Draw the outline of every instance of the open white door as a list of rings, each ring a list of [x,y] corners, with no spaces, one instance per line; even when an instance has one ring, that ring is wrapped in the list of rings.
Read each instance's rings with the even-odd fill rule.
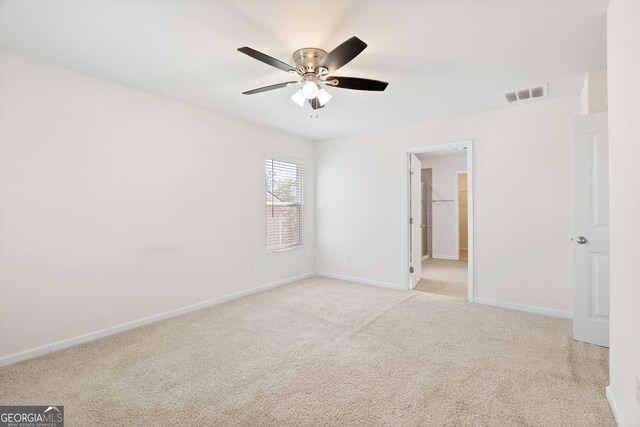
[[[574,303],[574,339],[609,347],[609,185],[607,112],[575,117],[573,123],[573,259]]]
[[[421,162],[413,153],[410,156],[410,219],[410,269],[410,279],[411,289],[415,288],[421,276],[422,250],[422,195],[421,172]]]

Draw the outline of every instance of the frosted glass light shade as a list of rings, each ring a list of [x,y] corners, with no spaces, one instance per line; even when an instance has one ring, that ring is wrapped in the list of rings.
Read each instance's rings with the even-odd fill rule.
[[[292,100],[301,107],[303,106],[306,99],[302,91],[300,89],[294,93],[291,97]]]
[[[306,99],[311,99],[315,98],[318,94],[319,90],[318,86],[315,82],[311,81],[307,81],[302,87],[302,92]]]
[[[317,98],[321,106],[323,106],[328,102],[331,100],[332,96],[331,94],[327,92],[324,88],[322,88],[318,91]]]

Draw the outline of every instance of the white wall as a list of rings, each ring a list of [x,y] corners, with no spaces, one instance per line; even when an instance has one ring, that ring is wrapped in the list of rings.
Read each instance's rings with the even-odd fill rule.
[[[474,139],[475,229],[475,296],[483,298],[542,307],[565,312],[572,311],[571,254],[571,163],[570,150],[571,118],[579,113],[579,101],[577,97],[543,101],[488,112],[320,142],[316,143],[317,198],[317,223],[316,270],[324,272],[402,286],[403,270],[407,265],[402,258],[402,234],[406,222],[402,215],[402,148],[427,144],[470,139]],[[347,254],[351,254],[351,263],[347,262]]]
[[[640,426],[640,402],[636,401],[635,378],[640,376],[640,166],[640,24],[640,2],[636,0],[611,0],[608,11],[608,72],[609,94],[610,176],[610,220],[611,224],[610,245],[611,256],[610,275],[610,387],[608,391],[613,410],[618,410],[619,423],[621,427]]]
[[[457,234],[458,224],[456,217],[456,202],[437,202],[432,204],[432,249],[434,258],[455,259],[459,257]],[[446,157],[436,157],[420,156],[423,168],[432,168],[432,200],[456,200],[457,178],[457,172],[466,170],[466,153],[461,155]]]
[[[311,142],[276,131],[9,54],[0,52],[0,357],[253,287],[314,271],[314,150]],[[303,159],[306,163],[307,236],[305,248],[267,255],[264,238],[264,152]],[[254,271],[249,271],[249,263],[255,263]]]
[[[580,100],[580,114],[590,114],[607,111],[608,107],[607,76],[607,69],[600,69],[586,73],[585,80],[581,91]]]

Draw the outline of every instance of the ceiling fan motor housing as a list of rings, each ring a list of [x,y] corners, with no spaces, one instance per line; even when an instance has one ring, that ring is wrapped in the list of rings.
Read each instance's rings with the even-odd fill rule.
[[[294,52],[293,57],[295,64],[297,73],[303,76],[310,73],[318,75],[327,73],[326,68],[319,66],[328,53],[322,49],[314,48],[303,48]]]

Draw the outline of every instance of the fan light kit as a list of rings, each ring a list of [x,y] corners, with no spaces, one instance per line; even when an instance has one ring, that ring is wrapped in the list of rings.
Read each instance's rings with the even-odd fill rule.
[[[244,92],[245,96],[291,86],[298,86],[298,90],[290,98],[302,108],[307,100],[314,110],[324,107],[332,99],[332,95],[324,88],[328,86],[347,89],[370,91],[384,91],[389,83],[386,82],[362,78],[330,76],[329,74],[345,65],[357,56],[366,48],[367,44],[354,36],[343,43],[328,53],[322,49],[314,48],[305,48],[297,50],[292,54],[295,67],[248,47],[242,47],[237,50],[262,62],[292,74],[300,75],[301,80],[286,82],[263,87]]]

